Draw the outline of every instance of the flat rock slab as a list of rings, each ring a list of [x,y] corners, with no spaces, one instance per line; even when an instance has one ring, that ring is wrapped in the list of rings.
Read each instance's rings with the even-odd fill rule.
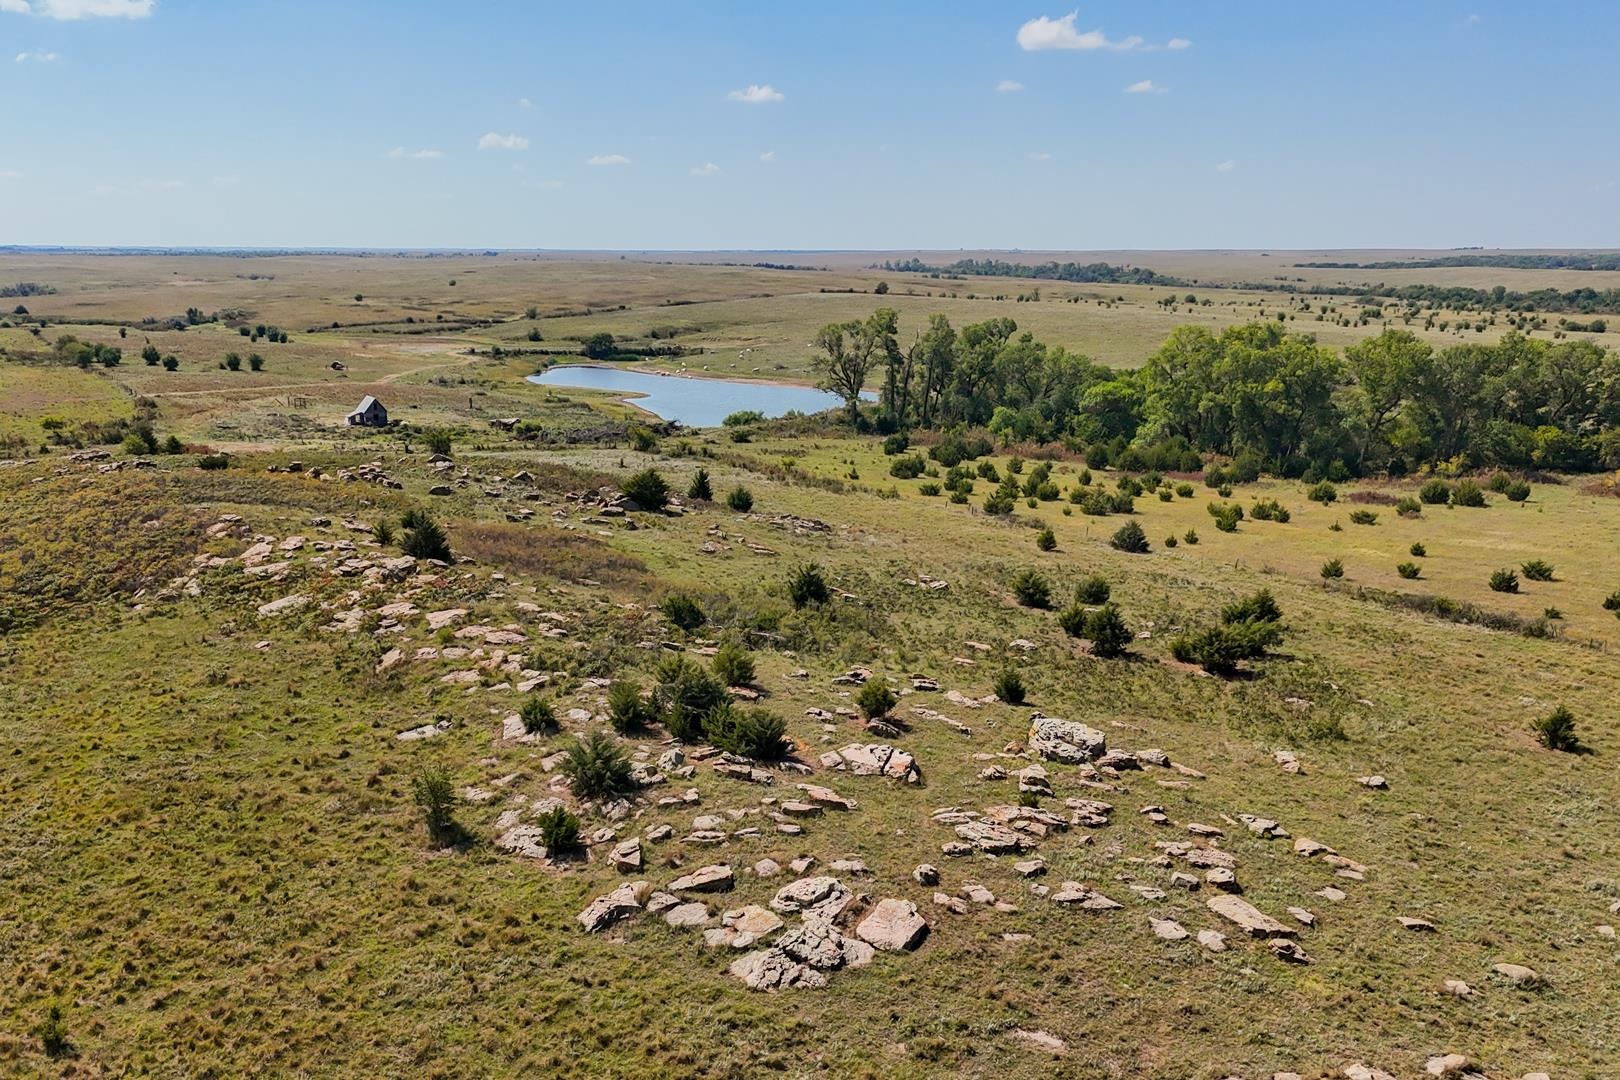
[[[664,921],[672,927],[685,928],[701,927],[709,923],[710,915],[707,906],[700,902],[685,902],[670,908],[664,913]]]
[[[880,901],[873,910],[856,928],[856,936],[882,951],[909,951],[915,949],[928,934],[928,924],[918,912],[915,904],[911,901],[893,898],[887,898]]]
[[[955,832],[963,840],[980,850],[990,854],[1017,852],[1028,846],[1025,837],[1011,828],[991,821],[977,820],[962,823],[955,826]]]
[[[1261,911],[1242,897],[1227,892],[1208,897],[1206,903],[1210,910],[1236,924],[1252,936],[1259,937],[1292,937],[1296,931]]]
[[[1104,733],[1081,723],[1049,717],[1037,716],[1031,722],[1027,743],[1030,752],[1047,759],[1076,764],[1092,761],[1106,753],[1106,737]]]
[[[609,893],[594,899],[578,916],[578,920],[587,932],[597,932],[641,910],[645,898],[649,895],[650,885],[645,881],[627,882]]]
[[[887,744],[851,744],[841,748],[834,754],[842,763],[833,767],[841,767],[858,776],[883,776],[909,783],[916,783],[921,779],[919,770],[912,755]]]
[[[719,864],[704,866],[671,882],[667,889],[671,892],[710,892],[731,890],[735,881],[732,869],[729,865]]]
[[[1190,935],[1180,924],[1173,920],[1167,919],[1150,918],[1150,926],[1155,936],[1165,941],[1179,941],[1185,939]]]
[[[779,890],[770,903],[771,909],[784,914],[802,913],[818,915],[825,918],[835,917],[851,901],[853,893],[838,879],[831,876],[817,876],[797,880]]]

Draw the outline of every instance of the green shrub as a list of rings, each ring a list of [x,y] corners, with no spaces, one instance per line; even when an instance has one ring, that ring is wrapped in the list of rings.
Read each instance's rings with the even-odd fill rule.
[[[1427,556],[1426,547],[1422,542],[1414,542],[1409,549],[1409,553],[1414,557],[1421,558]]]
[[[644,425],[631,423],[627,429],[627,437],[631,449],[641,452],[650,452],[656,450],[658,444],[656,436],[652,429]]]
[[[690,632],[702,626],[706,621],[706,616],[696,601],[686,593],[670,593],[659,603],[660,611],[670,622],[681,630]]]
[[[1014,504],[1013,499],[1003,494],[999,490],[986,496],[983,506],[984,513],[993,516],[1005,516],[1011,514]]]
[[[201,455],[198,460],[198,467],[205,471],[216,471],[228,469],[229,459],[227,454],[221,452],[219,453]]]
[[[1344,577],[1344,566],[1341,558],[1333,558],[1324,563],[1319,572],[1324,579],[1338,579]]]
[[[1275,499],[1256,501],[1248,515],[1256,520],[1269,521],[1280,523],[1287,523],[1291,517],[1291,513]]]
[[[1088,614],[1080,636],[1092,643],[1092,654],[1102,658],[1111,658],[1123,655],[1135,637],[1123,619],[1117,605],[1109,603]]]
[[[406,531],[400,546],[403,553],[419,559],[430,559],[450,563],[453,557],[445,531],[426,511],[418,509],[409,512],[401,519]]]
[[[993,483],[998,483],[1002,480],[994,463],[988,460],[979,461],[974,472],[980,478],[985,479]],[[1021,471],[1021,462],[1015,458],[1009,465],[1009,472],[1016,472]],[[1016,462],[1020,468],[1014,469],[1010,466]]]
[[[631,475],[621,485],[622,492],[644,510],[654,511],[661,510],[668,503],[669,487],[664,477],[656,469],[647,468]]]
[[[1397,572],[1402,579],[1414,580],[1419,578],[1421,573],[1419,565],[1413,562],[1407,561],[1396,565]]]
[[[706,469],[699,467],[687,491],[687,499],[697,501],[711,501],[713,497],[710,475]]]
[[[1497,493],[1502,493],[1506,491],[1513,479],[1507,472],[1498,469],[1489,479],[1487,486],[1490,491]]]
[[[1560,609],[1553,606],[1544,608],[1543,618],[1549,620],[1562,620],[1563,616]]]
[[[435,428],[423,432],[424,443],[431,454],[451,455],[453,441],[451,433],[447,429]]]
[[[177,371],[179,364],[178,359],[172,355],[167,355],[162,360],[162,365],[165,370],[169,372]]]
[[[442,765],[429,763],[419,766],[412,776],[411,785],[414,802],[421,808],[429,831],[436,838],[447,835],[453,828],[452,810],[454,803],[454,792],[448,772]]]
[[[1264,655],[1266,648],[1281,637],[1275,623],[1259,622],[1222,623],[1173,638],[1170,644],[1171,654],[1180,662],[1195,664],[1214,674],[1229,675],[1235,672],[1240,661],[1257,658]]]
[[[1310,501],[1326,504],[1331,504],[1337,500],[1337,491],[1335,486],[1327,480],[1322,480],[1308,489],[1307,496]]]
[[[1517,593],[1519,589],[1519,582],[1517,574],[1511,570],[1503,568],[1493,572],[1489,580],[1489,586],[1493,591],[1505,593]]]
[[[1157,496],[1161,502],[1172,502],[1175,496],[1172,490],[1168,487],[1162,487],[1157,490]]]
[[[1405,517],[1421,515],[1422,504],[1416,499],[1410,496],[1403,496],[1395,503],[1395,509],[1398,515]]]
[[[1531,726],[1539,742],[1549,749],[1574,753],[1580,746],[1576,731],[1575,717],[1567,707],[1560,705],[1550,713],[1535,720]]]
[[[1549,582],[1554,580],[1554,569],[1552,565],[1541,559],[1536,559],[1521,564],[1520,571],[1525,579],[1540,582]]]
[[[520,705],[519,714],[526,733],[531,734],[553,731],[558,727],[553,706],[549,700],[538,695],[531,695]]]
[[[1011,585],[1020,606],[1045,609],[1050,605],[1050,586],[1046,578],[1037,571],[1027,568],[1020,571],[1014,576]]]
[[[739,485],[727,494],[725,502],[728,508],[738,513],[746,513],[751,511],[755,501],[751,493],[746,487]]]
[[[706,738],[712,745],[731,753],[758,760],[778,760],[790,753],[791,745],[786,736],[786,725],[783,719],[763,709],[743,709],[727,702],[717,706],[705,716],[703,724]]]
[[[675,654],[660,662],[655,672],[657,683],[654,698],[657,715],[672,736],[683,741],[694,742],[703,738],[702,718],[714,707],[727,699],[726,688],[707,671],[683,655]]]
[[[1522,480],[1512,480],[1503,491],[1508,501],[1517,502],[1523,502],[1528,499],[1531,492],[1530,484]]]
[[[1453,505],[1461,507],[1480,508],[1488,505],[1484,493],[1477,483],[1470,479],[1465,479],[1458,482],[1451,492],[1451,500]]]
[[[1235,532],[1238,524],[1243,519],[1243,512],[1240,506],[1230,503],[1210,503],[1206,509],[1214,517],[1217,530],[1224,532]]]
[[[1078,601],[1061,610],[1058,616],[1058,623],[1065,633],[1073,637],[1082,637],[1089,612]]]
[[[928,497],[938,497],[941,493],[941,484],[934,482],[926,482],[919,484],[917,490],[919,494]]]
[[[873,678],[864,683],[856,695],[856,705],[868,719],[875,719],[887,715],[897,702],[897,696],[883,681]]]
[[[726,686],[748,686],[753,682],[756,673],[754,660],[746,649],[734,642],[727,642],[721,645],[711,660],[711,669],[717,678]]]
[[[1173,549],[1177,547],[1179,543],[1178,539],[1174,534],[1170,534],[1165,538],[1164,545],[1166,548]]]
[[[1182,498],[1192,498],[1195,493],[1194,487],[1191,483],[1183,482],[1177,485],[1175,490],[1177,495]]]
[[[1233,489],[1230,484],[1224,483],[1217,488],[1217,494],[1223,499],[1229,499],[1233,493]]]
[[[579,818],[565,807],[558,804],[538,817],[537,824],[543,844],[549,856],[565,855],[578,851],[581,847]]]
[[[1251,622],[1263,622],[1276,623],[1280,621],[1282,613],[1272,593],[1267,589],[1263,589],[1224,606],[1221,613],[1222,623],[1229,624]]]
[[[1036,545],[1038,549],[1044,552],[1049,552],[1055,550],[1057,544],[1054,532],[1050,527],[1045,527],[1037,534],[1036,541]]]
[[[643,699],[640,686],[636,682],[627,680],[615,680],[610,687],[607,700],[610,722],[614,730],[622,734],[643,729],[652,717],[648,703]]]
[[[593,731],[584,739],[576,739],[559,768],[576,797],[584,799],[599,799],[627,793],[635,788],[630,760],[612,736],[603,731]]]
[[[1367,526],[1376,525],[1379,514],[1375,511],[1358,508],[1349,512],[1349,520],[1354,524]]]
[[[787,581],[788,594],[795,609],[801,609],[812,604],[822,604],[829,600],[831,593],[822,570],[819,565],[813,563],[799,564],[790,571]]]
[[[907,450],[910,445],[908,435],[903,432],[897,432],[886,437],[882,445],[884,455],[891,456],[902,453]]]
[[[1443,480],[1436,478],[1424,483],[1420,489],[1418,496],[1422,503],[1432,505],[1444,505],[1450,501],[1451,495],[1451,487]]]
[[[1009,667],[1002,669],[994,681],[993,688],[996,695],[1001,701],[1011,705],[1018,705],[1024,702],[1026,695],[1026,690],[1021,678],[1016,670]]]
[[[1183,542],[1191,546],[1199,544],[1199,537],[1195,529],[1188,529],[1182,538]]]
[[[1055,501],[1060,497],[1060,487],[1054,481],[1045,481],[1038,486],[1035,492],[1036,497],[1039,501],[1050,502]]]
[[[1093,574],[1081,580],[1076,586],[1074,593],[1076,602],[1089,605],[1099,605],[1107,602],[1111,594],[1111,586],[1107,579],[1099,574]]]
[[[925,458],[920,454],[913,454],[897,457],[891,464],[889,469],[890,475],[900,479],[915,479],[923,474],[927,466]]]
[[[48,1057],[54,1059],[68,1056],[72,1049],[60,1005],[52,1004],[45,1019],[36,1030],[44,1051]]]
[[[1139,554],[1150,552],[1150,546],[1144,531],[1139,523],[1131,520],[1115,532],[1110,541],[1110,546],[1122,552]]]

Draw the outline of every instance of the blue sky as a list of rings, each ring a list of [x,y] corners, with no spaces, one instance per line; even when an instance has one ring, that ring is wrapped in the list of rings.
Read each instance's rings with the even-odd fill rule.
[[[0,0],[0,243],[591,248],[1138,248],[1458,246],[1620,246],[1620,84],[1612,73],[1620,4],[1427,2],[1346,5],[1093,3],[1082,7],[902,3],[566,4],[428,0]]]

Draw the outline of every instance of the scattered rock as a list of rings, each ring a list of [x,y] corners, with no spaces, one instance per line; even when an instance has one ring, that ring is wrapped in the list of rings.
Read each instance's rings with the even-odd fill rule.
[[[1063,1039],[1042,1030],[1013,1029],[1009,1034],[1016,1040],[1027,1046],[1059,1055],[1066,1053],[1067,1046]]]
[[[708,923],[710,916],[707,906],[700,902],[685,902],[677,905],[667,910],[664,915],[665,922],[672,927],[685,928],[702,927]]]
[[[1185,939],[1190,935],[1180,924],[1173,920],[1154,918],[1150,917],[1149,921],[1153,934],[1162,940],[1171,941],[1179,941]]]
[[[578,920],[587,932],[597,932],[639,911],[651,887],[647,881],[636,881],[623,884],[608,894],[596,898],[578,915]]]
[[[609,856],[611,862],[617,870],[623,873],[631,873],[641,870],[643,863],[643,857],[640,839],[632,838],[621,842],[612,849]]]
[[[1292,937],[1295,931],[1262,912],[1249,902],[1234,894],[1224,893],[1207,898],[1206,903],[1210,910],[1236,924],[1254,937]]]
[[[1434,932],[1436,928],[1435,924],[1427,920],[1413,917],[1400,916],[1396,918],[1401,926],[1408,930],[1419,932]]]
[[[1198,943],[1206,949],[1213,952],[1220,952],[1226,950],[1226,935],[1214,930],[1206,929],[1200,931],[1197,935]]]
[[[770,903],[771,909],[784,914],[812,914],[829,919],[835,917],[854,898],[849,888],[833,876],[818,876],[798,880],[780,889]]]
[[[879,902],[873,910],[856,928],[856,936],[883,951],[910,951],[917,947],[928,932],[928,924],[917,912],[916,905],[908,900],[885,898]]]
[[[1540,977],[1536,971],[1528,967],[1512,963],[1499,963],[1493,966],[1493,971],[1513,985],[1523,988],[1530,988],[1540,984]]]
[[[1375,774],[1357,778],[1357,783],[1368,788],[1378,790],[1385,790],[1389,787],[1385,776]]]
[[[1093,761],[1106,752],[1106,737],[1104,733],[1081,723],[1037,715],[1032,720],[1027,739],[1027,745],[1030,752],[1046,759],[1075,764]]]
[[[932,865],[924,863],[917,866],[914,870],[912,876],[918,884],[931,887],[939,883],[940,877],[938,869]]]
[[[729,865],[717,864],[702,867],[671,882],[667,889],[671,892],[704,892],[727,891],[733,887],[734,877],[732,869]]]

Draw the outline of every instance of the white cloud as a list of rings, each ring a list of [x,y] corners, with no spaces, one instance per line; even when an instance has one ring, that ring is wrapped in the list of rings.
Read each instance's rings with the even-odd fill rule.
[[[1001,80],[995,88],[997,92],[1005,93],[1022,92],[1025,88],[1024,84],[1013,80]]]
[[[624,155],[615,153],[616,154],[595,155],[587,159],[587,164],[593,166],[610,166],[627,165],[631,163],[630,159]]]
[[[1216,172],[1227,173],[1233,171],[1236,167],[1235,162],[1231,160],[1227,160],[1215,165]]]
[[[1017,42],[1025,51],[1037,51],[1055,49],[1091,51],[1098,50],[1127,51],[1141,47],[1145,43],[1142,38],[1134,35],[1118,40],[1109,40],[1101,30],[1077,31],[1077,11],[1058,19],[1042,16],[1025,22],[1017,32]]]
[[[21,179],[24,175],[20,170],[10,169],[0,169],[0,181],[5,181]]]
[[[762,162],[770,163],[776,161],[776,152],[773,150],[760,153],[759,160]]]
[[[532,101],[526,97],[520,97],[517,102],[519,107],[525,109],[531,109],[534,107]]]
[[[503,135],[493,131],[487,133],[479,138],[476,144],[479,150],[519,150],[528,149],[529,141],[526,137],[516,134],[507,134]]]
[[[176,190],[184,186],[184,182],[176,179],[161,179],[145,178],[138,183],[137,188],[142,191],[152,192]]]
[[[1125,88],[1125,93],[1132,94],[1159,94],[1168,93],[1168,89],[1157,85],[1150,79],[1134,83]]]
[[[59,59],[59,54],[53,51],[36,50],[19,52],[15,57],[15,63],[23,63],[31,61],[39,63],[49,63]]]
[[[746,89],[734,90],[727,95],[730,100],[751,104],[760,104],[780,102],[784,100],[784,95],[769,84],[750,84]]]
[[[1038,161],[1046,161],[1052,159],[1052,154],[1048,152],[1032,152],[1027,155],[1031,160]]]
[[[144,18],[152,15],[156,0],[32,0],[0,0],[0,12],[28,14],[68,21],[99,17],[124,18]]]
[[[1480,23],[1481,19],[1480,15],[1476,13],[1471,13],[1464,19],[1464,25],[1469,27],[1477,25]]]
[[[1188,39],[1178,37],[1170,39],[1165,47],[1170,50],[1177,51],[1186,49],[1192,47],[1192,42]]]
[[[716,174],[721,171],[719,166],[712,162],[707,162],[702,165],[695,167],[691,170],[691,174],[695,176],[708,176]]]
[[[397,146],[388,152],[388,157],[396,159],[427,160],[433,160],[445,157],[444,153],[437,149],[427,148],[408,150],[402,146]],[[481,139],[479,148],[485,148]],[[485,136],[486,140],[492,136]],[[522,145],[527,145],[525,140]]]

